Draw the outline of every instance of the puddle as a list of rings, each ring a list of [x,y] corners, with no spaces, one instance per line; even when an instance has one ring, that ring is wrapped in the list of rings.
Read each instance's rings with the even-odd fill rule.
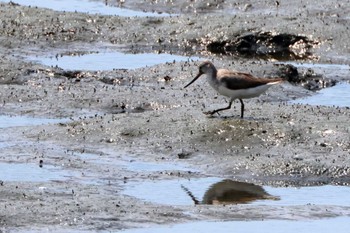
[[[185,180],[169,180],[151,181],[139,183],[140,182],[128,182],[123,193],[143,200],[160,204],[171,205],[194,205],[194,199],[198,200],[199,202],[203,202],[203,198],[208,189],[209,191],[212,186],[223,180],[219,178],[205,178]]]
[[[0,163],[0,180],[5,181],[16,182],[20,181],[25,182],[39,182],[58,181],[67,180],[72,177],[73,173],[62,169],[62,168],[49,165],[45,165],[41,167],[37,164],[11,163]],[[74,174],[75,177],[78,174]]]
[[[161,233],[165,232],[170,233],[195,232],[207,233],[218,232],[226,233],[230,232],[243,233],[255,232],[264,233],[296,233],[294,232],[302,233],[307,232],[328,233],[330,232],[345,233],[349,232],[349,225],[350,217],[338,217],[336,218],[331,218],[319,220],[300,221],[282,220],[272,220],[250,221],[235,221],[217,222],[203,221],[191,223],[179,224],[171,226],[136,229],[121,231],[123,233]]]
[[[346,107],[350,107],[350,84],[346,82],[342,82],[332,87],[321,89],[323,90],[317,91],[317,94],[304,98],[291,101],[290,100],[291,103],[300,104],[318,105],[331,106]]]
[[[310,233],[310,232],[325,233],[335,232],[340,233],[349,233],[349,225],[350,217],[337,217],[335,218],[329,218],[317,220],[298,221],[286,220],[266,220],[262,219],[261,221],[227,221],[223,222],[203,221],[194,222],[172,225],[123,230],[117,232],[124,233],[174,233],[193,232],[210,233],[214,232],[229,233],[235,232],[236,233],[249,233],[253,232],[266,233]],[[79,230],[65,227],[60,229],[48,228],[44,230],[40,229],[35,230],[27,229],[17,229],[13,232],[21,233],[19,232],[32,233],[46,232],[63,233],[67,232],[76,233],[88,233],[92,231]],[[109,230],[103,230],[101,229],[97,231],[102,233],[112,232]]]
[[[224,180],[217,178],[209,177],[211,178],[203,178],[187,180],[166,180],[142,182],[128,182],[125,187],[124,194],[138,198],[143,200],[160,204],[171,205],[193,205],[196,199],[199,203],[206,204],[217,204],[230,203],[235,204],[240,203],[244,204],[248,203],[252,204],[281,205],[339,205],[343,206],[346,205],[350,206],[350,187],[342,186],[319,186],[295,188],[292,187],[284,188],[262,187],[248,183],[239,182]]]
[[[113,157],[104,155],[100,155],[91,153],[75,153],[74,155],[78,156],[86,162],[98,164],[116,164],[114,165],[125,167],[126,170],[137,172],[147,172],[170,171],[189,171],[194,172],[198,170],[192,169],[175,164],[161,162],[163,163],[147,162],[135,161],[135,160],[126,156],[121,157]]]
[[[128,17],[133,17],[135,16],[142,17],[171,16],[168,14],[161,14],[157,13],[149,12],[136,11],[125,8],[109,6],[104,3],[105,1],[73,0],[30,0],[0,0],[0,2],[7,2],[5,3],[13,2],[22,5],[35,7],[46,8],[58,11],[77,12],[88,13],[92,14],[113,15]]]
[[[349,194],[350,190],[350,187],[346,186],[339,186],[326,185],[322,186],[295,187],[280,188],[270,187],[264,187],[266,191],[272,194],[280,197],[280,200],[275,202],[269,201],[271,200],[264,201],[264,204],[271,205],[329,205],[346,206],[350,206],[350,198]],[[256,203],[262,203],[260,200]]]
[[[174,55],[163,53],[159,54],[153,53],[146,53],[130,54],[119,52],[103,52],[99,53],[92,53],[83,55],[71,56],[45,57],[27,57],[27,59],[41,63],[48,66],[57,66],[63,69],[72,70],[95,70],[93,71],[101,70],[124,69],[134,69],[143,67],[156,65],[162,63],[178,61],[198,60],[200,58],[194,57],[189,57]]]
[[[0,115],[0,128],[16,127],[21,126],[29,126],[47,124],[54,124],[68,121],[65,119],[59,119],[39,118],[35,118],[24,116],[16,116]]]

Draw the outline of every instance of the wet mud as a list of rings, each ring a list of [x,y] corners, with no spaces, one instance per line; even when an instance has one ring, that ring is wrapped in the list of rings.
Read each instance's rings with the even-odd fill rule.
[[[274,35],[270,32],[259,32],[259,33],[244,35],[239,37],[232,40],[224,41],[218,41],[210,42],[207,46],[207,50],[212,53],[216,53],[228,55],[231,54],[244,57],[269,59],[286,60],[308,59],[309,57],[312,58],[312,54],[309,51],[317,42],[310,41],[307,37],[303,36],[294,35],[288,34],[282,34]]]
[[[325,217],[350,216],[349,205],[259,205],[251,206],[243,204],[193,205],[166,205],[145,201],[123,193],[125,186],[134,181],[189,179],[213,176],[256,185],[285,186],[340,185],[349,186],[350,180],[349,152],[350,146],[349,107],[292,104],[288,101],[315,94],[313,90],[327,87],[342,81],[349,81],[349,69],[321,69],[282,65],[286,58],[311,63],[350,65],[349,32],[348,2],[321,1],[322,10],[313,4],[300,1],[281,2],[261,1],[242,4],[236,1],[211,1],[204,5],[200,2],[170,1],[125,1],[122,6],[135,10],[174,13],[170,17],[124,17],[57,11],[0,2],[0,113],[4,115],[63,120],[44,124],[22,125],[1,128],[0,141],[0,164],[29,164],[31,168],[54,170],[58,168],[57,177],[29,181],[12,178],[21,172],[13,166],[12,176],[5,176],[0,172],[0,231],[8,232],[43,231],[108,231],[180,223],[201,220],[258,220],[285,219],[298,220],[321,219]],[[203,79],[190,87],[182,88],[197,74],[199,61],[170,62],[136,69],[88,70],[66,70],[26,60],[28,56],[43,56],[79,52],[87,54],[100,49],[120,50],[137,53],[168,53],[197,56],[211,60],[218,67],[250,72],[259,77],[283,77],[286,81],[269,89],[265,95],[245,101],[245,119],[239,119],[239,102],[230,110],[209,118],[203,112],[227,105],[225,98],[217,95]],[[135,162],[158,164],[159,169],[133,169],[125,165]],[[225,52],[232,44],[237,45],[230,53]],[[164,163],[176,166],[165,170]],[[257,56],[257,51],[264,49],[263,56]],[[250,56],[240,56],[247,51]]]

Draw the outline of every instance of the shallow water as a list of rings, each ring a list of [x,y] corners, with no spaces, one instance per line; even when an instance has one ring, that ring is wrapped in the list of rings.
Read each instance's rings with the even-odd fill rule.
[[[190,196],[185,192],[182,186],[186,187],[200,202],[207,193],[216,183],[223,181],[221,178],[210,177],[208,178],[203,178],[187,180],[182,179],[176,180],[165,180],[141,182],[128,182],[123,193],[143,200],[155,203],[169,205],[193,205],[194,203]],[[251,204],[282,205],[306,205],[310,204],[315,205],[331,205],[350,206],[350,196],[348,195],[350,191],[350,187],[342,186],[322,186],[302,187],[298,188],[292,187],[281,187],[277,188],[265,186],[261,187],[270,195],[278,198],[271,200],[257,198],[249,203]],[[222,190],[216,190],[216,193],[222,193]]]
[[[26,182],[41,182],[58,181],[69,180],[72,176],[76,177],[79,173],[74,173],[70,171],[65,170],[60,167],[49,165],[44,165],[40,168],[39,164],[25,163],[0,163],[0,180],[5,181],[19,182],[17,181]]]
[[[43,64],[49,66],[57,66],[64,69],[73,70],[101,70],[124,69],[134,69],[149,66],[155,65],[168,62],[194,60],[200,59],[196,57],[188,57],[168,54],[164,53],[158,54],[154,53],[150,53],[128,54],[120,52],[102,52],[100,53],[93,53],[77,56],[69,56],[47,57],[28,57],[29,60],[35,61]]]
[[[0,115],[0,128],[16,127],[21,126],[29,126],[47,124],[53,124],[61,122],[65,122],[68,120],[66,119],[58,119],[42,118],[38,118],[23,116],[16,116],[4,115]]]
[[[350,84],[347,82],[341,82],[336,85],[332,87],[325,88],[321,90],[316,92],[316,94],[309,97],[298,99],[291,101],[291,103],[307,104],[314,105],[334,106],[345,107],[350,107]],[[284,63],[275,63],[278,65],[282,64],[286,65],[288,64],[298,68],[298,72],[301,73],[309,69],[311,69],[316,74],[321,75],[326,79],[337,80],[338,78],[342,79],[350,77],[350,66],[345,64],[334,64],[312,63],[282,62]]]
[[[94,14],[110,15],[114,15],[128,17],[132,17],[137,16],[141,17],[152,16],[169,16],[169,14],[161,14],[150,12],[135,11],[130,9],[110,6],[106,5],[103,1],[76,0],[75,0],[0,0],[0,2],[13,2],[22,5],[35,7],[46,8],[58,11],[76,12],[80,12]]]
[[[238,221],[216,222],[204,221],[174,225],[172,226],[156,227],[137,229],[133,229],[122,231],[124,233],[161,233],[165,232],[170,233],[195,232],[207,233],[218,232],[227,233],[225,232],[248,233],[254,232],[265,233],[305,233],[315,232],[320,233],[331,233],[329,232],[345,233],[349,232],[349,227],[350,217],[339,217],[333,218],[319,220],[301,221],[275,220],[248,221]]]
[[[304,63],[290,62],[286,62],[284,63],[276,63],[279,64],[289,64],[297,68],[298,68],[298,72],[302,73],[311,69],[315,74],[321,75],[326,79],[336,79],[340,77],[341,79],[344,78],[348,79],[348,78],[350,74],[350,65],[342,64],[335,64],[315,63]]]
[[[181,224],[143,228],[123,230],[117,232],[124,233],[182,233],[193,232],[210,233],[214,232],[227,233],[250,233],[254,232],[265,233],[317,233],[328,233],[332,232],[343,233],[348,233],[350,217],[338,217],[336,218],[330,218],[319,220],[300,221],[282,220],[266,220],[262,219],[261,221],[227,221],[223,222],[205,221],[201,221]],[[31,233],[48,232],[62,233],[66,232],[77,233],[87,233],[92,231],[72,229],[52,229],[38,230],[19,230],[14,232],[27,232]],[[104,233],[105,232],[112,232],[107,230],[99,230],[98,232]]]
[[[325,88],[319,91],[314,95],[305,98],[297,99],[290,102],[292,103],[304,104],[315,105],[333,106],[344,107],[350,107],[350,84],[346,82],[342,82],[332,87],[326,88]]]

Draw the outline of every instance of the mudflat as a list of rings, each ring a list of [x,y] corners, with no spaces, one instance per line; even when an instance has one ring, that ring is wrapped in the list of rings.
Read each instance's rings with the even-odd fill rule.
[[[24,179],[6,176],[5,171],[0,171],[0,230],[5,231],[80,231],[117,230],[149,226],[153,224],[172,224],[198,220],[315,219],[325,217],[350,216],[350,206],[302,205],[279,206],[275,205],[189,205],[173,206],[144,201],[122,193],[128,183],[155,180],[192,179],[212,176],[270,186],[350,185],[350,144],[349,107],[332,107],[290,104],[290,100],[315,94],[310,86],[349,80],[350,70],[315,72],[308,76],[309,68],[298,68],[298,75],[293,75],[276,63],[284,60],[349,65],[350,59],[348,2],[321,0],[314,4],[302,1],[276,2],[267,0],[242,4],[237,1],[210,1],[206,4],[177,1],[173,4],[166,1],[126,1],[123,6],[136,10],[151,10],[173,14],[166,17],[126,17],[95,15],[73,12],[62,12],[10,3],[0,3],[0,110],[2,115],[60,119],[60,123],[2,127],[0,135],[0,162],[9,166],[16,164],[35,164],[38,170],[54,166],[65,173],[57,178]],[[238,101],[231,110],[209,117],[202,112],[227,105],[224,97],[218,96],[204,80],[199,80],[188,88],[183,88],[197,73],[200,61],[173,62],[135,69],[93,70],[64,70],[57,67],[50,67],[27,60],[28,56],[58,56],[64,53],[86,53],[106,49],[121,49],[130,52],[154,52],[198,56],[202,60],[209,59],[218,67],[249,72],[259,77],[284,77],[286,81],[269,89],[265,95],[245,101],[245,119],[239,118],[240,106]],[[128,169],[128,165],[136,161],[159,165],[160,170]],[[160,169],[166,163],[176,167],[169,170]]]

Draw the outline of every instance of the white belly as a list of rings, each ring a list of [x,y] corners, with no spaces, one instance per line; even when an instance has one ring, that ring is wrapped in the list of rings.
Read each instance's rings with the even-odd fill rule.
[[[215,89],[222,95],[229,97],[232,99],[242,99],[253,98],[258,96],[265,92],[271,85],[263,85],[252,88],[244,89],[232,90],[222,86],[212,87]]]

